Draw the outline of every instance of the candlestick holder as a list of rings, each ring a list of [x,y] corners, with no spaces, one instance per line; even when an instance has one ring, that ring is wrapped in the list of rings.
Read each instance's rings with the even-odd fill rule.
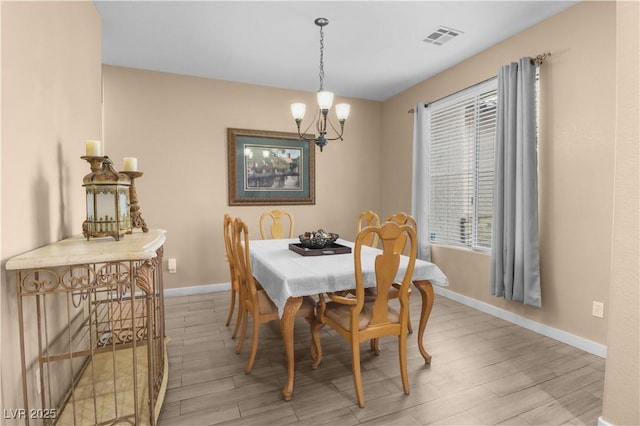
[[[104,161],[109,157],[105,156],[82,156],[79,158],[86,160],[90,165],[91,172],[95,173],[96,172],[102,169],[102,165]]]
[[[132,228],[141,228],[144,233],[148,232],[148,228],[146,223],[142,217],[140,212],[140,208],[138,204],[137,193],[135,185],[135,180],[143,175],[143,173],[138,171],[123,171],[119,173],[123,173],[129,177],[131,181],[129,198],[130,204],[130,212]],[[127,232],[131,233],[132,231]]]

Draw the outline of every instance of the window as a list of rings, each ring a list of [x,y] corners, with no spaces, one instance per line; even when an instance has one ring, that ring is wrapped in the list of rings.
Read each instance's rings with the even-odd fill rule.
[[[429,219],[430,239],[431,243],[487,250],[491,248],[492,205],[493,191],[494,147],[496,128],[497,78],[489,80],[430,104],[427,110],[427,137],[429,142],[430,196]]]

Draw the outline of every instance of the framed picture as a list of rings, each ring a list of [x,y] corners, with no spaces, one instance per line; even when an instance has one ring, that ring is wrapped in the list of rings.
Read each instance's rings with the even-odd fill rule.
[[[308,139],[313,139],[313,135],[302,135],[307,139],[300,139],[296,133],[288,133],[228,128],[228,185],[229,205],[265,205],[288,204],[315,204],[315,147]]]

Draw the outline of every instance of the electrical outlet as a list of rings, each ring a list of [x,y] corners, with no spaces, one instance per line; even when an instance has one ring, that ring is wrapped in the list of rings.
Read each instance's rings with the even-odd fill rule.
[[[592,315],[599,318],[604,318],[604,304],[603,302],[593,301],[592,311]]]
[[[175,258],[169,258],[168,261],[168,269],[170,274],[176,273],[177,271],[177,262]]]

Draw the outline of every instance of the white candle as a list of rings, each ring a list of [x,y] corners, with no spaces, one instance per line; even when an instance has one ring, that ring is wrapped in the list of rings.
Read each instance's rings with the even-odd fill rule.
[[[124,167],[124,171],[137,171],[137,158],[133,157],[126,157],[123,159]]]
[[[95,140],[87,140],[86,143],[86,156],[102,156],[101,143],[101,141]]]

